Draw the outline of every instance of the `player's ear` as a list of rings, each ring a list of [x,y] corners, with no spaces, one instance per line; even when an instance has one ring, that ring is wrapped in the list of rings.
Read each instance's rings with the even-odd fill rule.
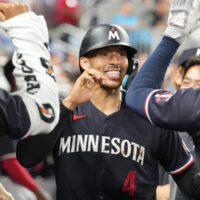
[[[88,58],[84,57],[80,57],[80,67],[84,70],[88,69],[90,65],[89,62]]]

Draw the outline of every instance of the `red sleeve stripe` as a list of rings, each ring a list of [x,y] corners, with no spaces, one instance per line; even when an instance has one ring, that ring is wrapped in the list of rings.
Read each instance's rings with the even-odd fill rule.
[[[189,160],[185,165],[178,169],[170,172],[169,173],[173,175],[177,175],[180,174],[192,165],[194,164],[194,159],[192,155],[191,155]]]
[[[148,120],[154,125],[154,123],[151,119],[149,112],[149,103],[150,99],[154,93],[157,93],[155,92],[162,90],[160,89],[156,89],[158,90],[154,90],[150,93],[149,94],[146,99],[145,101],[144,108],[144,112]]]

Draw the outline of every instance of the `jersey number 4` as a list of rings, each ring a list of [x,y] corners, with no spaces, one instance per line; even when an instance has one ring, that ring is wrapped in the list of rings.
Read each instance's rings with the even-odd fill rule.
[[[130,171],[125,179],[125,180],[122,187],[122,191],[124,192],[128,192],[130,196],[134,196],[134,195],[136,191],[136,187],[135,183],[137,174],[135,171]]]

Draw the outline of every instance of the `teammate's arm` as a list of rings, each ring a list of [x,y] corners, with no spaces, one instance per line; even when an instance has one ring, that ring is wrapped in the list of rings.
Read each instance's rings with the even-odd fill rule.
[[[194,164],[187,169],[187,170],[182,173],[178,175],[174,175],[172,176],[178,186],[182,192],[183,192],[189,197],[195,200],[199,200],[200,198],[200,178],[199,165],[198,165],[194,163]]]
[[[38,16],[32,12],[29,11],[29,7],[25,4],[5,3],[0,3],[0,14],[1,26],[10,36],[15,47],[15,51],[13,57],[13,63],[15,66],[14,74],[16,79],[17,87],[18,91],[11,95],[1,89],[0,94],[0,125],[4,132],[13,138],[20,138],[24,137],[30,133],[33,135],[40,133],[47,133],[51,131],[58,121],[59,113],[59,102],[57,88],[53,73],[52,67],[50,63],[50,57],[48,49],[48,32],[46,22],[42,16]]]
[[[192,196],[195,200],[200,199],[200,186],[199,188],[200,182],[200,178],[199,172],[200,174],[200,168],[199,163],[195,161],[195,159],[191,153],[186,146],[184,142],[179,136],[177,132],[164,129],[162,129],[160,133],[156,138],[155,136],[155,140],[159,140],[159,145],[157,151],[157,155],[156,155],[161,165],[173,178],[177,184],[184,193],[191,198]],[[179,159],[176,158],[181,158]]]
[[[173,96],[165,91],[158,91],[161,87],[167,67],[168,66],[180,43],[182,43],[191,28],[191,26],[195,20],[195,16],[196,12],[199,12],[199,6],[194,4],[198,1],[190,1],[188,0],[183,3],[183,2],[179,5],[180,1],[172,0],[171,5],[170,13],[168,21],[168,26],[165,32],[165,35],[160,43],[156,49],[146,62],[133,81],[130,86],[127,93],[126,98],[126,102],[128,106],[129,106],[145,118],[157,125],[180,130],[181,126],[183,122],[183,116],[190,116],[192,109],[192,103],[188,104],[187,105],[188,101],[183,101],[182,97],[186,98],[191,98],[189,95],[193,92],[187,92],[183,94],[179,94],[182,92],[178,92]],[[183,125],[187,128],[191,127],[191,120],[195,119],[193,117]],[[185,19],[181,21],[177,20],[177,16],[184,15]],[[196,96],[197,98],[197,93],[191,95],[193,100]],[[192,121],[194,125],[196,123]],[[170,97],[170,102],[168,101]]]

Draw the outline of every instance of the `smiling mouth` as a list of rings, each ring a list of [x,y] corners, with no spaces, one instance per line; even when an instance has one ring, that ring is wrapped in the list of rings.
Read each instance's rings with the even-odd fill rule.
[[[107,71],[106,74],[109,78],[116,79],[120,78],[121,72],[119,71]]]

